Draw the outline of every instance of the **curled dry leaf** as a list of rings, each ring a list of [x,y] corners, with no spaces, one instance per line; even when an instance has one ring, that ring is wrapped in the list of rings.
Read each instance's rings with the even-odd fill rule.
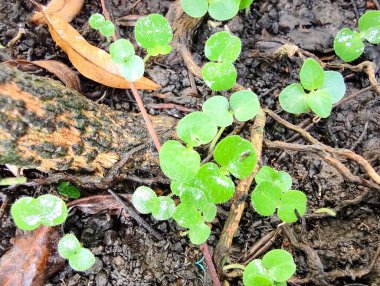
[[[56,272],[64,264],[64,260],[57,254],[57,246],[59,238],[59,234],[56,228],[43,226],[33,231],[21,232],[19,230],[14,239],[13,247],[0,258],[0,285],[5,286],[32,286],[43,285],[47,278]]]
[[[124,78],[119,71],[119,65],[113,62],[110,55],[105,51],[94,46],[89,43],[69,24],[60,16],[47,13],[44,10],[44,14],[48,24],[50,33],[58,46],[68,55],[69,59],[75,68],[84,76],[94,81],[110,87],[123,89],[130,88],[130,83],[126,80]],[[155,90],[160,87],[158,84],[144,77],[134,83],[137,89],[142,89]]]
[[[104,211],[111,211],[111,212],[119,210],[123,208],[123,206],[114,196],[110,195],[97,195],[75,200],[67,204],[70,209],[73,208],[78,209],[83,212],[89,214],[95,214]],[[128,201],[131,202],[131,195],[119,194],[119,196]]]
[[[72,21],[77,14],[79,14],[83,6],[84,0],[53,0],[46,6],[45,11],[46,11],[52,14],[59,14],[65,21],[70,22]],[[31,17],[30,21],[35,24],[46,24],[46,20],[42,12],[35,12],[33,16]]]

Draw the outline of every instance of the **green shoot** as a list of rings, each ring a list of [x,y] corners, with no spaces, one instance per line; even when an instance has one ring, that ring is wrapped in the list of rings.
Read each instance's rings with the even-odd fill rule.
[[[105,20],[104,16],[98,13],[96,13],[91,16],[89,20],[89,24],[93,29],[97,30],[104,36],[108,38],[112,36],[115,32],[115,28],[114,24],[110,21],[109,20]]]
[[[98,30],[103,23],[104,23],[105,19],[103,15],[98,13],[92,14],[89,20],[89,24],[93,29]]]
[[[73,199],[78,199],[80,196],[80,192],[77,187],[70,185],[70,183],[65,181],[59,184],[57,188],[58,191],[61,195],[66,196]]]
[[[17,177],[1,178],[0,181],[0,186],[8,186],[20,184],[26,183],[27,179],[27,178],[23,176],[19,176]]]

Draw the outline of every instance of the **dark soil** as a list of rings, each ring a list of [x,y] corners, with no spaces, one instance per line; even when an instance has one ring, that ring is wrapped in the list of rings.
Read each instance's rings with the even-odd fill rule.
[[[355,27],[359,16],[375,5],[370,1],[354,0],[350,1],[336,0],[256,0],[248,16],[243,12],[230,21],[225,23],[231,31],[242,39],[243,51],[236,65],[238,72],[238,83],[258,94],[262,105],[273,110],[280,110],[277,97],[281,90],[287,85],[298,80],[298,71],[302,62],[300,58],[274,60],[268,55],[285,42],[291,42],[323,59],[333,56],[332,45],[334,36],[341,27]],[[154,221],[149,217],[144,217],[155,229],[164,235],[165,240],[157,242],[132,220],[107,214],[87,215],[77,212],[72,214],[64,226],[65,232],[74,231],[86,247],[91,248],[97,258],[95,266],[85,273],[74,272],[67,264],[61,271],[50,278],[49,285],[211,285],[208,275],[194,263],[203,257],[198,248],[190,244],[187,238],[179,236],[180,230],[173,221],[165,222]],[[379,193],[372,189],[362,201],[345,206],[334,218],[306,218],[306,227],[302,231],[304,241],[319,255],[325,272],[340,270],[347,275],[328,281],[329,285],[380,285],[380,263],[376,264],[371,274],[356,279],[352,274],[357,270],[368,268],[380,241],[380,220]],[[372,91],[368,91],[334,109],[332,116],[319,122],[311,131],[314,137],[333,147],[351,148],[366,158],[380,172],[380,97]],[[365,187],[346,182],[338,171],[312,154],[264,149],[263,163],[290,173],[294,180],[294,188],[302,190],[308,195],[308,214],[313,214],[316,209],[323,207],[333,208],[342,201],[354,199],[366,191]],[[34,27],[27,22],[34,8],[27,0],[0,1],[0,43],[4,46],[16,35],[19,28],[25,28],[25,33],[13,48],[0,49],[0,60],[15,59],[55,59],[70,65],[66,56],[54,43],[45,26]],[[212,94],[201,80],[195,79],[200,97],[193,96],[187,69],[184,64],[154,63],[154,58],[147,70],[147,75],[163,86],[155,93],[144,92],[145,105],[155,107],[157,103],[170,102],[192,109],[199,109],[202,102]],[[262,218],[248,205],[233,244],[230,259],[233,263],[262,237],[280,224],[276,217]],[[165,14],[173,1],[135,1],[113,0],[107,1],[109,11],[115,19],[128,15]],[[122,91],[107,88],[80,76],[83,94],[92,99],[99,99],[107,90],[107,94],[102,102],[117,110],[138,111],[133,99]],[[86,1],[82,12],[72,23],[88,41],[100,47],[107,48],[104,39],[88,27],[87,20],[92,13],[101,12],[100,1]],[[315,274],[304,253],[293,248],[284,234],[276,236],[275,246],[284,248],[292,253],[297,264],[297,277],[302,278]],[[195,60],[200,66],[206,61],[203,52],[204,43],[210,35],[223,29],[223,24],[213,29],[205,19],[197,31],[191,49]],[[7,209],[1,223],[0,255],[10,248],[15,230]],[[344,71],[348,90],[347,94],[351,94],[369,85],[366,74]],[[292,132],[268,119],[265,138],[285,141],[293,136]],[[209,243],[212,251],[215,246],[229,209],[228,205],[222,205],[218,216],[214,223]],[[5,193],[11,202],[23,194],[34,195],[55,191],[55,186],[32,189],[18,189],[16,193]],[[380,68],[380,46],[367,46],[365,54],[357,61],[371,60]],[[148,108],[152,115],[164,112],[179,119],[184,114],[176,109],[162,109]],[[299,123],[312,115],[293,116],[282,112],[281,116],[294,123]],[[122,37],[132,37],[133,27],[118,26]],[[131,193],[134,186],[120,184],[116,191]],[[301,224],[296,224],[291,227],[299,239],[301,234]],[[30,178],[41,177],[41,173],[32,170],[25,173]],[[0,170],[1,177],[11,176],[4,165]],[[241,280],[233,280],[229,285],[242,285]],[[355,174],[362,174],[360,169],[352,169]],[[358,141],[366,125],[364,137]],[[82,196],[90,196],[91,192],[83,192]],[[46,75],[39,69],[38,74]],[[249,130],[245,127],[243,135]],[[164,188],[169,186],[152,186]]]

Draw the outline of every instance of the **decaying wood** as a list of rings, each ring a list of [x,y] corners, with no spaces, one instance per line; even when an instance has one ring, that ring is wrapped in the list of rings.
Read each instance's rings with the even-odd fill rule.
[[[4,66],[0,66],[0,164],[10,164],[30,168],[36,168],[43,171],[56,170],[64,170],[87,171],[103,174],[105,169],[111,168],[119,159],[121,155],[126,153],[134,147],[141,144],[146,144],[145,152],[140,156],[132,159],[132,164],[138,162],[137,167],[152,164],[157,165],[157,160],[152,154],[154,150],[151,145],[151,141],[140,114],[123,113],[115,111],[104,105],[100,105],[89,100],[76,91],[65,87],[59,82],[49,79],[30,75]],[[166,132],[165,137],[171,136],[175,121],[167,117],[152,117],[153,122],[159,134]]]

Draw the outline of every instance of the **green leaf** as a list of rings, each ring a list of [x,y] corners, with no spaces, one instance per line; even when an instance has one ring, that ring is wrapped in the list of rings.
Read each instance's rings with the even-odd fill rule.
[[[305,194],[303,192],[295,190],[291,190],[283,194],[280,204],[279,203],[277,214],[280,219],[285,222],[294,222],[298,220],[296,213],[295,215],[295,210],[297,210],[300,216],[304,215],[306,211],[306,206],[307,198]]]
[[[148,53],[153,52],[152,56],[155,56],[157,52],[161,51],[168,52],[167,46],[173,38],[173,34],[171,26],[166,18],[158,14],[152,14],[141,18],[136,22],[135,31],[135,35],[136,39],[140,46],[148,50]],[[165,46],[162,48],[160,47]]]
[[[180,196],[181,200],[181,202],[195,205],[197,208],[201,210],[208,206],[209,203],[206,194],[201,190],[199,186],[197,187],[194,183],[188,188],[184,189]]]
[[[337,55],[341,59],[346,62],[350,62],[355,60],[360,57],[364,50],[364,44],[361,38],[359,33],[354,32],[347,28],[343,28],[343,29],[339,31],[334,40],[334,50]]]
[[[343,76],[338,72],[332,71],[325,71],[325,81],[323,85],[319,88],[320,91],[324,91],[328,93],[331,96],[332,100],[332,104],[334,104],[340,101],[343,97],[346,91],[346,85],[345,85]]]
[[[207,58],[212,61],[223,62],[227,62],[232,63],[237,60],[241,52],[241,42],[239,38],[235,36],[231,35],[231,33],[225,31],[221,31],[214,34],[208,39],[205,45],[204,51]]]
[[[212,18],[219,21],[223,21],[231,19],[238,13],[240,4],[240,0],[211,0],[213,1],[209,1],[209,8],[208,12]]]
[[[224,168],[234,176],[239,179],[248,177],[252,173],[255,166],[257,162],[256,153],[253,147],[252,143],[236,135],[232,135],[234,136],[229,136],[220,141],[217,145],[214,152],[214,158],[217,163]]]
[[[77,199],[80,197],[80,192],[77,187],[69,185],[71,183],[67,182],[61,182],[57,187],[58,191],[61,195],[66,196],[70,198]]]
[[[81,249],[81,245],[75,235],[70,233],[71,234],[67,234],[59,240],[58,247],[58,251],[61,257],[68,259],[76,253]]]
[[[185,142],[191,146],[194,147],[211,142],[215,136],[217,132],[217,126],[210,116],[205,113],[201,112],[192,112],[180,120],[178,124],[176,129],[178,137]]]
[[[217,209],[216,205],[212,203],[208,203],[205,207],[200,210],[204,213],[203,214],[204,220],[207,222],[212,222],[215,217],[216,217],[217,213]]]
[[[235,118],[239,121],[247,121],[255,117],[258,113],[260,109],[260,103],[255,93],[246,89],[245,91],[240,91],[233,93],[230,99],[230,104],[234,114]]]
[[[196,224],[190,226],[189,231],[189,235],[190,241],[194,244],[199,245],[207,241],[211,233],[211,230],[209,226],[202,222],[200,222]]]
[[[29,197],[22,197],[14,202],[11,208],[11,215],[17,227],[23,230],[34,230],[40,226],[40,220],[39,209],[36,203],[36,199]]]
[[[232,88],[236,82],[237,74],[234,66],[230,63],[218,63],[210,62],[205,64],[202,70],[202,76],[207,86],[211,89],[215,91],[219,91],[228,90]]]
[[[143,77],[145,66],[143,61],[140,57],[135,55],[130,59],[126,62],[120,64],[120,72],[123,76],[124,78],[130,82],[134,82],[138,80]]]
[[[243,282],[245,286],[272,286],[274,282],[271,276],[262,264],[262,262],[260,259],[256,259],[252,261],[245,267],[245,269],[243,273]]]
[[[290,175],[286,172],[284,171],[280,171],[278,172],[278,176],[274,183],[281,188],[283,192],[289,191],[292,185],[292,179]]]
[[[368,11],[363,15],[359,18],[358,25],[362,35],[371,43],[374,44],[379,44],[380,42],[380,11]]]
[[[312,111],[317,115],[322,118],[326,118],[331,114],[332,106],[332,99],[331,95],[324,90],[316,90],[318,91],[313,91],[309,93],[308,100],[308,104]]]
[[[251,195],[251,200],[254,208],[260,215],[264,216],[268,216],[273,215],[279,203],[282,196],[282,190],[278,186],[273,183],[268,181],[265,181],[257,185]]]
[[[250,6],[253,2],[253,0],[241,0],[239,8],[240,10],[245,9]]]
[[[158,203],[157,207],[152,210],[152,216],[157,220],[168,220],[172,215],[176,206],[174,201],[170,198],[165,196],[161,196],[159,197],[158,198]]]
[[[230,178],[223,175],[217,165],[213,163],[207,163],[200,167],[196,177],[197,179],[197,185],[201,187],[204,192],[211,202],[216,203],[223,203],[229,200],[233,195],[235,190],[235,186],[233,182]]]
[[[147,52],[150,56],[165,55],[169,54],[172,50],[173,49],[172,46],[168,45],[163,45],[155,48],[149,48],[148,47]]]
[[[290,113],[295,114],[299,114],[307,112],[309,110],[307,102],[307,94],[306,94],[302,85],[298,83],[293,83],[285,88],[280,94],[279,97],[279,101],[282,108],[284,110]]]
[[[228,101],[225,97],[221,96],[212,96],[207,100],[203,103],[202,108],[203,112],[207,114],[214,121],[217,126],[222,127],[226,127],[232,124],[233,120],[233,116],[231,112],[229,110],[229,105]]]
[[[49,226],[53,226],[61,224],[67,219],[68,213],[67,207],[64,201],[58,197],[50,194],[45,194],[47,195],[42,195],[37,198],[35,202],[40,214],[40,221],[42,225]]]
[[[156,194],[151,188],[144,186],[139,186],[134,192],[132,196],[132,203],[134,207],[135,207],[137,211],[143,214],[148,214],[152,212],[153,210],[158,208],[159,202]]]
[[[190,226],[198,223],[201,219],[201,214],[193,204],[184,203],[180,203],[175,209],[172,216],[173,218],[177,223],[179,225],[185,228],[191,227]]]
[[[80,248],[80,250],[69,258],[69,264],[74,270],[79,271],[85,271],[91,268],[92,266],[95,262],[95,258],[91,251],[85,248]]]
[[[100,25],[98,29],[101,34],[106,37],[111,37],[115,32],[115,28],[114,24],[110,21],[108,20],[104,20]]]
[[[93,29],[98,30],[101,25],[102,25],[105,20],[105,19],[103,15],[98,13],[92,14],[89,20],[89,24]]]
[[[176,180],[172,180],[170,186],[170,190],[171,188],[172,193],[178,196],[182,196],[180,195],[186,190],[190,188],[193,188],[193,183],[191,180],[190,182],[186,181]]]
[[[262,260],[262,264],[268,271],[276,282],[283,282],[287,280],[294,274],[296,270],[296,266],[294,262],[291,254],[284,250],[279,249],[275,249],[270,251],[263,256]]]
[[[208,1],[206,0],[181,0],[180,3],[181,6],[185,13],[192,17],[197,18],[203,17],[207,12],[208,10]]]
[[[21,184],[26,183],[27,179],[27,178],[23,176],[19,176],[17,177],[1,178],[0,181],[0,186],[7,186]]]
[[[307,58],[304,62],[302,67],[300,71],[300,80],[303,87],[307,90],[313,90],[317,89],[323,85],[325,77],[325,73],[324,73],[323,69],[318,62],[311,58]]]
[[[292,179],[290,175],[286,172],[282,171],[278,171],[268,166],[262,166],[260,170],[258,172],[255,177],[255,180],[258,185],[264,182],[271,182],[278,186],[282,191],[283,192],[288,191],[291,187],[292,183]]]
[[[120,39],[110,45],[110,54],[113,61],[117,63],[124,63],[124,62],[132,60],[135,54],[135,52],[133,44],[129,41],[125,39]]]

